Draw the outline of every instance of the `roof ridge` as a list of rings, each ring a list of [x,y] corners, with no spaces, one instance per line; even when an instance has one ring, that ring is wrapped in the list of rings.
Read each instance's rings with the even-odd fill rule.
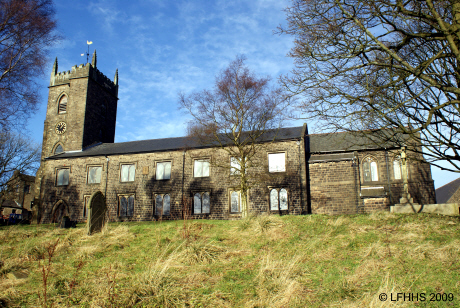
[[[307,134],[307,136],[312,135],[323,135],[332,134],[349,133],[358,133],[369,132],[382,131],[393,130],[397,128],[386,128],[384,129],[368,129],[364,130],[350,131],[341,131],[329,132],[323,133],[311,134]]]
[[[156,138],[148,139],[129,141],[120,142],[108,143],[102,143],[102,145],[111,144],[118,144],[136,142],[149,141],[156,140],[175,139],[186,138],[190,138],[193,136],[182,136],[178,137],[174,137]],[[284,129],[301,128],[304,126],[293,126],[291,127],[283,127],[271,129],[266,130],[268,131],[279,130]],[[225,133],[221,133],[219,134],[223,134]],[[247,131],[242,131],[245,132]],[[99,145],[101,145],[100,143]]]

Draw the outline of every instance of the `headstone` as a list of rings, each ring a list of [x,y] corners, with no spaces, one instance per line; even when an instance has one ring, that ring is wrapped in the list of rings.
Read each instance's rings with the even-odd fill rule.
[[[61,219],[60,224],[60,228],[76,228],[76,223],[78,222],[70,220],[70,217],[66,216],[65,216]]]
[[[101,231],[105,224],[105,219],[107,208],[104,195],[98,190],[91,198],[89,202],[88,217],[88,234],[90,235],[97,232]]]

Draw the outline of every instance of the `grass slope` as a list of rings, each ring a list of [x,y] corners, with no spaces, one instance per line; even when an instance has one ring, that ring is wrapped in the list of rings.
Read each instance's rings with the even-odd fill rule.
[[[302,216],[261,216],[239,221],[174,221],[109,224],[104,232],[88,237],[83,225],[75,229],[58,229],[51,225],[0,227],[0,307],[237,307],[460,307],[460,222],[457,218],[422,214],[412,215],[399,215],[381,212],[369,215],[329,216],[318,215]],[[390,301],[391,293],[394,299],[398,292],[411,293],[426,293],[426,301]],[[453,300],[431,302],[429,293],[438,293],[438,299],[453,293]],[[379,293],[387,293],[388,300],[383,302],[379,300]]]

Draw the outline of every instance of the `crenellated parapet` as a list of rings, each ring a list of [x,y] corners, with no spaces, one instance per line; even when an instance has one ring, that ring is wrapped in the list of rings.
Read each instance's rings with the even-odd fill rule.
[[[118,95],[118,70],[116,70],[114,81],[111,80],[96,68],[96,51],[94,51],[93,58],[91,63],[82,64],[78,65],[74,65],[70,70],[62,72],[58,72],[58,64],[57,57],[54,63],[50,79],[50,87],[66,84],[70,84],[70,80],[80,78],[90,78],[99,84],[112,94],[117,97]]]

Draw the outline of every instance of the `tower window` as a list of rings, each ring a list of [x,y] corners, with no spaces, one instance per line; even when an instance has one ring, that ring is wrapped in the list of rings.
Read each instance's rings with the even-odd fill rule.
[[[62,145],[59,144],[55,149],[54,153],[55,155],[60,153],[64,152]]]
[[[67,97],[68,96],[64,95],[60,98],[58,106],[58,113],[61,114],[62,114],[66,113],[67,103]]]

